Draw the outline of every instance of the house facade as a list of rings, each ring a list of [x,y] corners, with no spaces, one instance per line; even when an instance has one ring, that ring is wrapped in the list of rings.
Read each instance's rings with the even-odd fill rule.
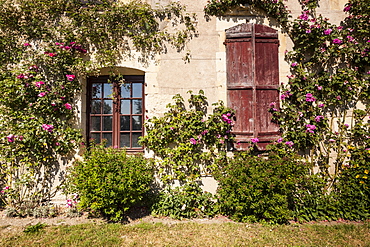
[[[138,143],[138,138],[146,133],[142,126],[145,118],[162,115],[166,110],[166,106],[175,94],[180,94],[185,97],[188,90],[195,92],[203,90],[210,103],[222,100],[230,107],[236,110],[237,117],[234,129],[237,141],[241,143],[240,148],[244,149],[251,138],[259,138],[261,149],[270,141],[278,138],[278,127],[271,123],[267,110],[270,102],[279,102],[278,88],[280,83],[286,83],[290,67],[284,59],[285,52],[292,49],[292,43],[284,32],[276,24],[273,20],[267,18],[262,11],[245,6],[238,7],[221,17],[206,17],[203,13],[207,0],[181,0],[187,7],[187,11],[197,15],[197,25],[198,35],[191,40],[183,51],[170,50],[165,54],[158,55],[156,59],[146,64],[141,63],[133,56],[130,60],[120,61],[113,72],[123,77],[110,84],[109,75],[112,69],[101,69],[100,76],[83,78],[84,91],[81,97],[80,112],[81,126],[87,139],[93,138],[98,142],[102,139],[108,139],[108,145],[119,147],[125,147],[130,151],[139,152],[143,149]],[[319,13],[328,18],[335,23],[339,23],[344,17],[343,8],[346,0],[322,0],[320,6]],[[297,18],[301,13],[300,6],[297,1],[288,0],[287,4],[293,17]],[[162,0],[152,0],[147,2],[154,6],[166,5],[170,1]],[[191,56],[190,62],[184,62],[185,52],[190,52]],[[171,28],[170,24],[164,21],[163,28]],[[123,79],[127,82],[122,87],[119,81]]]
[[[267,111],[271,102],[279,102],[278,86],[282,83],[287,83],[290,72],[290,66],[284,59],[286,51],[292,50],[292,42],[274,20],[267,18],[262,11],[245,6],[241,6],[220,17],[206,17],[203,10],[208,0],[181,0],[187,7],[187,11],[197,15],[197,36],[193,37],[182,52],[169,49],[167,53],[159,55],[148,63],[140,63],[135,57],[135,50],[131,59],[120,61],[113,70],[118,77],[113,79],[109,76],[112,69],[102,68],[99,76],[82,77],[83,91],[79,104],[79,126],[84,132],[86,139],[94,138],[97,142],[103,139],[108,140],[108,145],[127,148],[129,152],[144,152],[143,148],[138,143],[139,137],[146,134],[143,125],[145,119],[162,115],[175,94],[180,94],[186,98],[188,90],[196,92],[203,90],[210,104],[221,100],[236,111],[236,118],[234,133],[240,149],[246,148],[251,138],[259,138],[261,150],[272,140],[279,138],[278,127],[271,122],[271,117]],[[339,24],[345,16],[343,10],[346,0],[321,0],[318,13],[330,19],[332,23]],[[294,19],[302,13],[297,0],[289,0],[286,3]],[[164,0],[146,0],[153,6],[165,5],[170,1]],[[211,180],[206,190],[214,192],[215,184]],[[191,54],[190,63],[183,60],[187,51]],[[170,29],[172,25],[164,20],[162,27]],[[124,84],[119,83],[124,80]]]

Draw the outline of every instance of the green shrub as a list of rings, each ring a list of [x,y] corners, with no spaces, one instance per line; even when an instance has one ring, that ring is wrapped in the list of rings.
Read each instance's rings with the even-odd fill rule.
[[[80,197],[79,207],[85,210],[89,210],[90,213],[103,216],[113,221],[120,221],[124,219],[125,213],[129,208],[143,199],[143,195],[150,190],[150,186],[153,181],[153,170],[150,161],[141,155],[127,155],[125,151],[111,148],[105,148],[101,145],[93,148],[85,154],[84,161],[76,161],[69,176],[69,182]]]
[[[211,217],[215,215],[214,206],[213,195],[209,192],[204,192],[200,187],[198,183],[192,182],[193,183],[188,183],[182,186],[171,189],[171,188],[164,191],[159,194],[158,201],[153,205],[152,210],[152,214],[155,215],[166,216],[177,219],[188,218],[194,218]]]
[[[349,147],[352,151],[352,155],[348,163],[343,166],[335,188],[335,197],[338,203],[338,213],[340,218],[351,220],[364,220],[370,218],[370,151],[363,148],[356,149],[353,147]]]
[[[219,182],[218,195],[218,206],[221,213],[229,216],[233,219],[239,221],[264,221],[274,223],[285,223],[289,220],[297,219],[300,220],[310,220],[316,217],[322,205],[324,181],[314,175],[310,175],[310,165],[299,161],[296,155],[278,151],[269,153],[268,157],[261,157],[252,155],[246,152],[236,153],[234,158],[222,167],[216,178]],[[306,208],[309,204],[310,208]]]

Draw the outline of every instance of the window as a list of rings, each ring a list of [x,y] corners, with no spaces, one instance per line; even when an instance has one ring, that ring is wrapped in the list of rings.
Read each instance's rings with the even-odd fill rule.
[[[141,151],[142,147],[138,143],[139,137],[143,135],[144,101],[144,76],[139,75],[133,76],[122,76],[113,78],[108,76],[88,77],[87,94],[88,99],[87,110],[88,115],[87,122],[89,127],[87,135],[88,139],[94,139],[96,143],[100,143],[104,138],[108,144],[105,145],[120,148],[126,147],[128,151]]]
[[[236,142],[241,143],[234,148],[242,149],[248,148],[251,138],[259,138],[258,148],[262,150],[272,141],[279,137],[279,129],[277,125],[271,121],[271,114],[267,111],[271,102],[279,103],[279,95],[278,48],[279,44],[277,31],[264,25],[256,24],[241,24],[226,30],[226,48],[227,70],[227,84],[228,106],[232,108],[236,111],[236,118],[233,131],[236,137]]]

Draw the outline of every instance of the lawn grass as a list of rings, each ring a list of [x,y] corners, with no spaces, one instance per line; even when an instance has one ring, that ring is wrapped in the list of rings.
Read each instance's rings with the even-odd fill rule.
[[[143,222],[135,225],[107,224],[85,224],[70,226],[47,226],[35,233],[26,233],[21,230],[5,234],[6,227],[0,228],[0,246],[86,246],[90,247],[95,246],[370,246],[370,222],[365,223],[305,224],[278,225],[245,224],[233,223],[205,224],[191,222],[170,224]]]

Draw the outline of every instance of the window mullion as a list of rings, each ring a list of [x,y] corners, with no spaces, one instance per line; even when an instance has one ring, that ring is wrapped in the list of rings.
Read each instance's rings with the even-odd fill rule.
[[[113,119],[113,134],[112,132],[113,138],[113,146],[117,146],[118,147],[120,146],[119,139],[120,119],[120,95],[119,86],[117,82],[115,80],[113,83],[113,88],[114,92],[113,95],[114,99]]]

